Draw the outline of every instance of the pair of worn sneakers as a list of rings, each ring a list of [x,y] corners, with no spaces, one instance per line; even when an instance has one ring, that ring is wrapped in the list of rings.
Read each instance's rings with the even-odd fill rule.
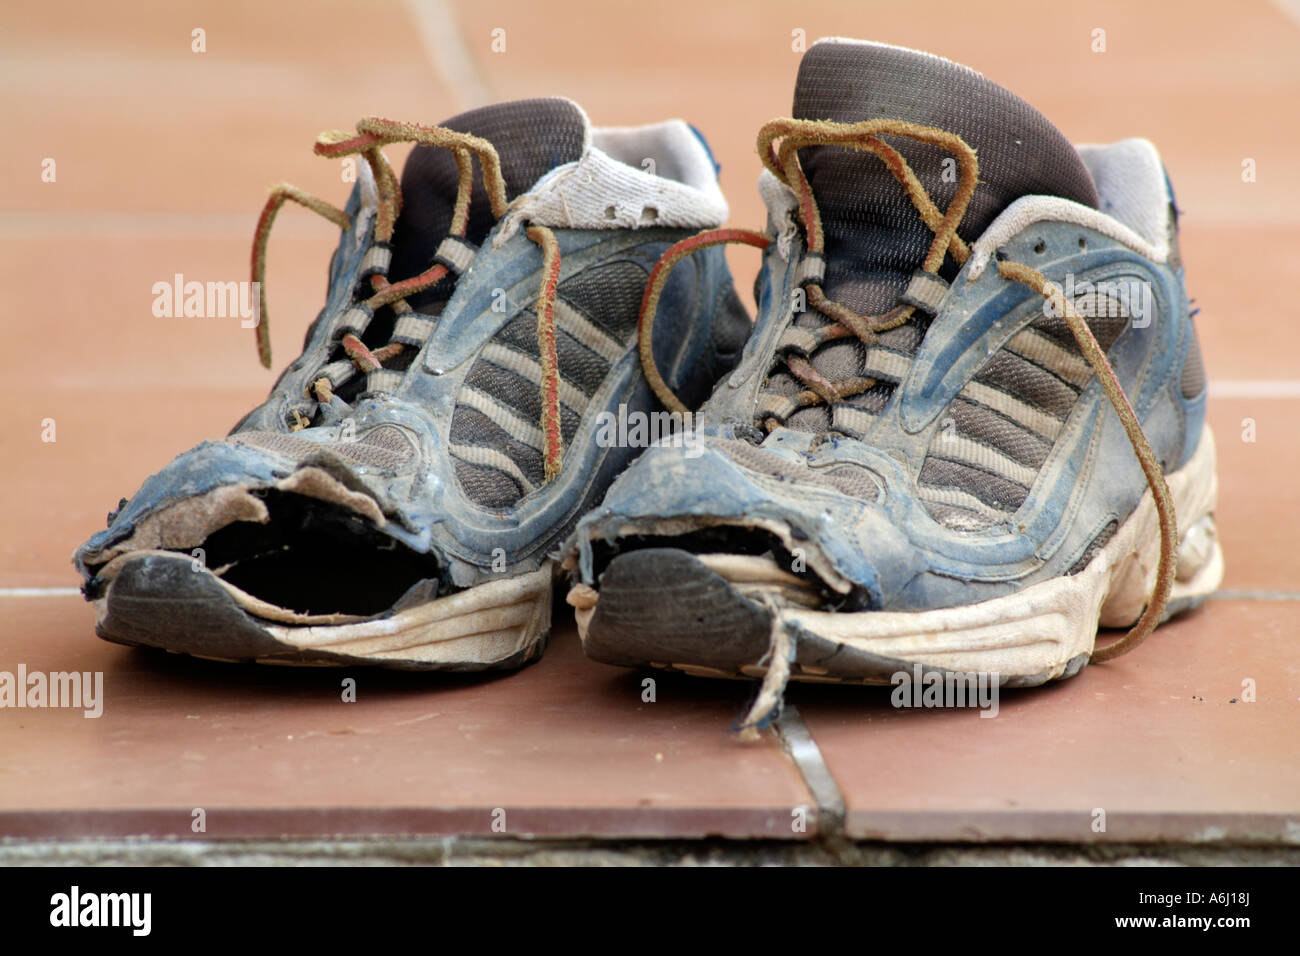
[[[765,231],[718,229],[729,214],[706,141],[685,122],[594,130],[574,102],[546,98],[489,106],[429,127],[372,119],[316,141],[322,157],[358,157],[359,180],[345,208],[278,186],[257,225],[252,273],[261,282],[270,223],[285,200],[308,206],[341,228],[324,306],[268,397],[222,440],[200,444],[151,477],[74,556],[103,639],[226,660],[460,670],[518,667],[541,654],[551,625],[554,578],[563,571],[586,654],[607,663],[763,680],[743,727],[751,733],[777,714],[786,680],[888,683],[898,671],[988,673],[1004,686],[1040,685],[1131,649],[1164,619],[1205,599],[1223,575],[1215,528],[1215,450],[1205,419],[1206,382],[1183,280],[1174,198],[1155,147],[1141,138],[1077,148],[1027,103],[972,71],[928,53],[836,38],[814,44],[801,62],[791,118],[770,121],[758,134]],[[753,322],[735,294],[721,245],[735,240],[762,249]],[[415,142],[400,181],[382,156],[383,146]],[[256,343],[269,368],[268,316],[263,302]],[[1098,627],[1131,627],[1126,636],[1096,649]]]

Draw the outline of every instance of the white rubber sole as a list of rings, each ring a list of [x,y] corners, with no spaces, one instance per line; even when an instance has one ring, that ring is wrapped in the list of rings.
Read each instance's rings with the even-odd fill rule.
[[[770,600],[786,626],[881,659],[955,672],[996,674],[1011,684],[1036,684],[1075,673],[1092,652],[1099,627],[1128,627],[1138,619],[1153,588],[1159,553],[1159,530],[1153,499],[1148,490],[1133,513],[1083,571],[1027,587],[1016,594],[971,605],[918,612],[823,612],[799,606],[806,583],[766,560],[728,555],[699,555],[699,560],[747,597]],[[1169,614],[1197,605],[1218,588],[1224,572],[1214,517],[1217,494],[1216,457],[1213,437],[1207,425],[1191,461],[1167,478],[1180,532],[1177,576],[1169,603]],[[736,672],[689,662],[663,661],[655,664],[710,677],[763,676],[767,668],[747,665]],[[889,678],[845,678],[826,669],[794,663],[791,680],[888,684]],[[583,641],[600,595],[580,584],[570,595]]]
[[[98,633],[111,641],[153,647],[212,660],[298,666],[349,666],[357,663],[409,669],[478,670],[526,663],[540,652],[550,629],[554,569],[550,561],[534,572],[489,582],[376,619],[342,615],[304,615],[266,603],[202,568],[190,569],[190,558],[166,550],[125,554],[100,573],[110,589],[94,602]],[[120,571],[132,560],[147,556],[182,569],[183,575],[202,574],[203,591],[186,593],[188,587],[143,595],[116,595],[112,588]]]
[[[360,659],[377,663],[405,663],[421,665],[494,665],[520,656],[540,642],[550,630],[552,573],[548,566],[535,572],[498,582],[485,583],[382,619],[339,625],[310,625],[301,627],[266,624],[263,629],[277,641],[302,651],[327,652],[355,660]],[[288,663],[271,657],[265,663]]]

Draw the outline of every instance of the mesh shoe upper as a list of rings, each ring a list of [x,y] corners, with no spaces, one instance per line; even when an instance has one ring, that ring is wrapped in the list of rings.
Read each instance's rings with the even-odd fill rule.
[[[792,108],[794,117],[852,122],[878,117],[897,118],[957,133],[977,151],[981,179],[961,223],[964,236],[979,236],[1012,202],[1026,195],[1051,196],[1095,208],[1100,199],[1084,160],[1058,129],[1029,104],[968,68],[933,55],[881,44],[826,41],[815,44],[801,62]],[[1010,517],[1020,506],[1091,371],[1063,320],[1044,316],[997,351],[952,404],[919,472],[918,491],[931,515],[955,530],[978,530]],[[895,305],[934,237],[883,163],[870,153],[816,145],[800,150],[800,161],[816,196],[826,234],[826,294],[859,312],[882,313]],[[876,387],[846,399],[839,425],[863,434],[907,373],[931,321],[927,315],[881,334],[871,348],[852,338],[823,345],[812,358],[814,367],[833,382],[861,374],[876,379]],[[940,209],[952,201],[958,181],[956,160],[936,146],[889,137]],[[1096,294],[1079,304],[1104,350],[1110,347],[1129,320],[1127,303]],[[832,412],[825,404],[792,411],[783,422],[789,428],[819,432],[832,428]],[[804,388],[792,375],[778,368],[768,385],[778,395],[793,396]],[[796,317],[795,325],[814,329],[830,320],[812,309]],[[951,281],[959,267],[949,255],[939,274]]]
[[[474,362],[457,397],[450,434],[457,478],[471,499],[485,507],[505,508],[541,485],[543,480],[543,435],[535,423],[540,420],[540,371],[536,312],[525,307],[494,336]],[[637,307],[648,275],[644,265],[631,259],[593,266],[560,284],[556,304],[556,338],[560,378],[560,411],[564,443],[571,444],[592,399],[612,369],[636,338]]]

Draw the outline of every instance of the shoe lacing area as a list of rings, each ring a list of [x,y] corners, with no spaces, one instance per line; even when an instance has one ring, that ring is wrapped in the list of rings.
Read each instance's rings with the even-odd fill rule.
[[[778,346],[769,375],[782,365],[805,387],[792,401],[795,409],[823,403],[830,407],[876,386],[877,380],[866,376],[832,382],[812,366],[811,355],[827,342],[852,336],[870,348],[877,335],[912,320],[917,307],[903,302],[879,316],[862,315],[826,296],[820,282],[825,266],[825,239],[818,204],[797,155],[804,146],[835,146],[872,153],[886,165],[934,236],[919,271],[936,277],[948,255],[959,265],[969,258],[970,248],[956,232],[979,182],[976,152],[961,137],[941,129],[889,118],[850,123],[780,118],[765,124],[758,135],[758,152],[765,167],[795,194],[805,245],[803,281],[807,305],[833,321],[816,329],[805,329],[803,340]],[[1089,327],[1058,287],[1037,270],[1015,261],[999,260],[998,275],[1026,286],[1042,297],[1062,316],[1124,429],[1151,490],[1160,528],[1160,549],[1153,590],[1141,617],[1123,637],[1092,652],[1090,662],[1103,662],[1123,655],[1141,643],[1162,620],[1174,582],[1177,547],[1176,517],[1161,466],[1107,358]],[[642,363],[647,379],[664,405],[680,411],[683,407],[654,370],[653,360],[643,346],[651,334],[659,296],[673,265],[698,249],[734,241],[765,249],[771,237],[754,231],[726,229],[702,232],[669,248],[656,266],[646,290],[639,321],[642,337]],[[743,737],[753,739],[778,716],[796,640],[781,620],[779,608],[769,605],[773,629],[766,674],[757,697],[739,728]],[[956,158],[961,175],[950,206],[941,213],[904,157],[881,138],[888,134],[941,148]],[[738,432],[757,426],[768,433],[780,427],[787,415],[776,415],[777,402],[766,402],[761,391],[754,425],[743,423]]]
[[[328,131],[316,139],[315,153],[328,159],[362,156],[373,175],[377,197],[372,239],[364,252],[349,308],[336,318],[325,362],[309,376],[303,394],[289,405],[284,432],[235,431],[228,440],[237,455],[268,455],[293,463],[281,481],[246,484],[227,483],[137,517],[130,537],[113,546],[105,561],[89,567],[95,592],[102,592],[121,563],[142,552],[171,552],[190,558],[231,587],[263,604],[280,619],[317,616],[366,617],[384,613],[409,600],[430,599],[456,590],[441,556],[412,548],[390,529],[379,501],[358,477],[357,468],[391,471],[407,451],[388,440],[401,430],[382,425],[348,441],[347,421],[337,440],[321,443],[291,434],[312,425],[336,425],[352,411],[345,398],[391,390],[434,330],[435,320],[413,308],[406,299],[460,273],[475,251],[467,239],[476,161],[493,217],[498,220],[509,211],[507,190],[496,148],[486,139],[451,130],[372,118],[359,121],[355,133]],[[399,183],[381,148],[402,141],[450,150],[456,164],[457,188],[446,242],[429,268],[407,280],[391,281],[392,241],[402,207]],[[548,227],[528,224],[525,234],[542,249],[542,265],[537,309],[546,479],[557,475],[562,463],[554,309],[560,266],[559,244]],[[265,278],[269,234],[280,207],[292,200],[346,230],[355,224],[348,212],[285,183],[274,187],[259,217],[252,246],[251,271],[260,293],[256,338],[260,362],[270,368],[271,352]]]
[[[416,276],[393,283],[388,277],[394,232],[401,209],[401,194],[397,178],[381,149],[395,143],[411,143],[449,149],[457,164],[458,184],[448,237],[460,245],[460,255],[473,254],[466,237],[473,184],[473,162],[477,160],[494,218],[499,221],[509,210],[507,190],[496,148],[486,139],[448,129],[370,118],[358,122],[356,134],[330,130],[316,139],[315,154],[334,159],[360,155],[368,164],[377,187],[378,201],[372,244],[366,252],[352,304],[337,323],[329,361],[312,375],[301,405],[291,407],[294,431],[310,426],[321,411],[324,422],[332,423],[348,410],[338,390],[364,374],[371,394],[393,384],[392,374],[404,371],[435,328],[432,320],[417,312],[406,299],[453,275],[453,267],[441,260]],[[559,474],[562,464],[558,363],[555,327],[555,301],[560,272],[560,249],[552,229],[531,223],[523,231],[541,250],[543,259],[536,311],[541,375],[541,426],[544,437],[544,472],[547,483]],[[260,290],[260,320],[255,331],[259,357],[265,368],[272,364],[264,281],[268,235],[279,208],[287,201],[298,203],[346,230],[352,221],[345,211],[286,183],[274,187],[257,223],[252,251],[252,278]],[[392,330],[387,343],[374,349],[362,340],[377,311],[387,306],[393,314]]]

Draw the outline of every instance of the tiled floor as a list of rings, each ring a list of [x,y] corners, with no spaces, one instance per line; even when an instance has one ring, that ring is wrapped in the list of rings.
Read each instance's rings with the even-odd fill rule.
[[[973,710],[894,709],[883,691],[869,703],[839,687],[792,694],[846,797],[848,832],[855,837],[928,840],[1057,840],[1061,841],[1175,839],[1295,840],[1300,777],[1295,741],[1300,691],[1300,667],[1293,655],[1297,612],[1275,603],[1215,601],[1196,614],[1158,630],[1145,647],[1111,666],[1088,667],[1074,680],[1042,689],[1003,692],[996,719],[983,719]],[[1255,702],[1242,700],[1246,680],[1255,681]],[[1092,828],[1104,818],[1105,832]]]
[[[1156,633],[1140,651],[1054,687],[1003,694],[999,716],[891,709],[886,692],[799,686],[790,693],[841,794],[849,836],[901,840],[1300,840],[1300,666],[1293,648],[1300,635],[1300,386],[1300,304],[1285,289],[1295,271],[1292,226],[1300,211],[1300,128],[1288,120],[1300,95],[1300,24],[1294,2],[1045,5],[1023,0],[982,7],[944,0],[920,16],[883,4],[657,3],[654,12],[589,0],[560,5],[513,2],[133,3],[131,16],[104,5],[59,1],[0,9],[0,105],[10,145],[0,153],[0,277],[4,284],[0,462],[0,669],[103,671],[106,700],[101,719],[53,710],[0,710],[0,836],[188,835],[201,808],[209,836],[429,833],[809,838],[819,828],[813,793],[775,738],[744,748],[726,735],[750,688],[655,674],[655,702],[643,701],[643,677],[586,662],[562,613],[549,655],[518,675],[493,679],[230,667],[130,651],[93,640],[91,611],[74,594],[68,554],[142,476],[197,440],[222,434],[271,383],[237,320],[153,318],[151,285],[173,277],[242,278],[254,218],[267,186],[283,179],[341,201],[340,167],[310,155],[315,133],[372,114],[434,122],[486,98],[569,94],[603,125],[686,116],[710,137],[738,226],[761,223],[752,137],[763,120],[788,112],[797,36],[858,35],[932,49],[982,70],[1039,106],[1077,142],[1146,135],[1160,145],[1184,211],[1183,251],[1212,382],[1211,419],[1220,446],[1220,528],[1229,566],[1222,599]],[[269,299],[278,358],[291,356],[322,293],[330,233],[305,212],[287,210],[271,246]],[[340,701],[342,677],[358,678],[357,703]],[[205,30],[206,53],[191,52],[192,30]],[[1093,30],[1106,30],[1107,52],[1092,53]],[[56,182],[40,181],[45,158],[56,161]],[[1244,159],[1256,160],[1256,182],[1242,182]],[[493,30],[505,29],[506,52],[492,52]],[[753,260],[737,252],[736,272],[752,274]]]
[[[2,647],[3,661],[23,660],[31,671],[104,671],[104,711],[97,720],[72,711],[6,711],[0,773],[0,834],[190,835],[195,809],[203,809],[209,836],[318,835],[324,833],[420,833],[663,836],[725,835],[794,838],[794,822],[816,823],[810,794],[774,740],[757,747],[738,746],[722,731],[743,703],[744,685],[699,696],[685,680],[657,677],[651,703],[639,676],[595,665],[582,656],[571,628],[565,628],[541,663],[505,678],[434,677],[383,672],[226,666],[160,654],[136,653],[87,638],[86,612],[74,598],[5,598],[0,610],[13,632]],[[343,680],[355,679],[355,702],[343,702]]]

